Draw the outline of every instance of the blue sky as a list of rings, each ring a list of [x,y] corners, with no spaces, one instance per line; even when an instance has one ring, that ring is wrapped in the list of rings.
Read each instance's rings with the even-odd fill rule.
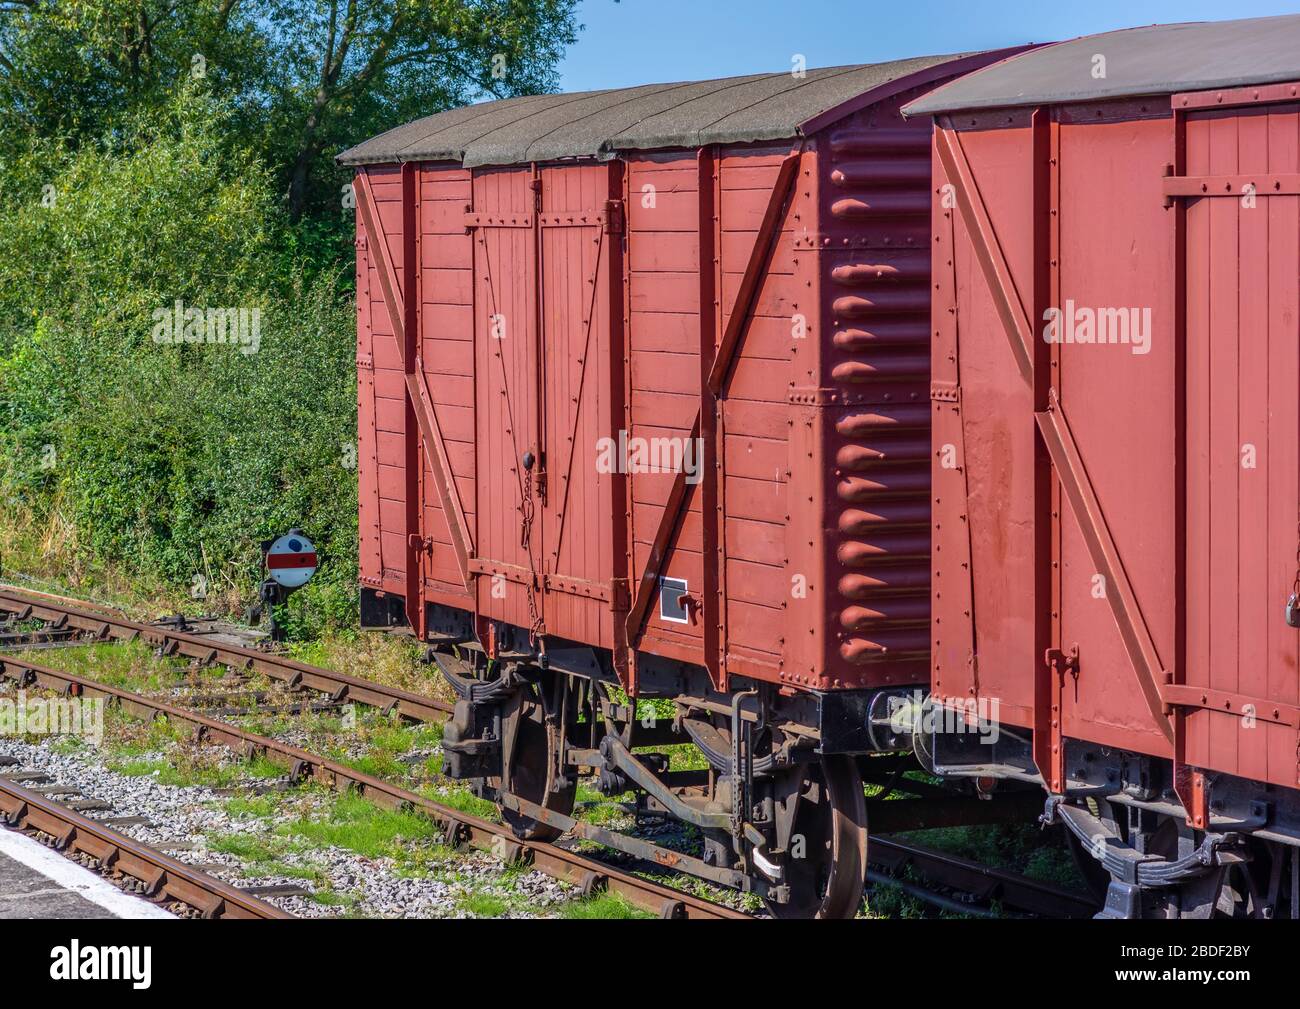
[[[579,21],[587,26],[560,66],[562,91],[573,91],[789,70],[793,53],[803,53],[809,67],[882,61],[910,56],[994,48],[1033,41],[1053,41],[1122,27],[1179,21],[1214,20],[1297,13],[1296,4],[1239,0],[1229,8],[1203,0],[1143,0],[1072,3],[1067,0],[997,3],[945,0],[905,0],[901,3],[854,0],[580,0]]]

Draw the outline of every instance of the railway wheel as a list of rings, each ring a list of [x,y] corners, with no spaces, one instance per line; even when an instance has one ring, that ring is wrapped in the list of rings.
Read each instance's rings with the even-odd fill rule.
[[[803,857],[787,857],[785,878],[791,890],[788,903],[768,902],[769,911],[777,918],[853,918],[861,906],[867,857],[867,831],[864,786],[855,762],[850,756],[831,755],[812,765],[797,795],[788,800],[797,803],[791,831],[792,842],[802,837]]]
[[[503,776],[488,781],[496,788],[566,817],[573,812],[576,794],[576,782],[561,774],[562,728],[558,721],[547,717],[547,687],[554,678],[546,675],[540,682],[522,685],[503,709]],[[560,836],[563,831],[518,812],[502,808],[503,819],[517,837],[528,840],[550,841]]]

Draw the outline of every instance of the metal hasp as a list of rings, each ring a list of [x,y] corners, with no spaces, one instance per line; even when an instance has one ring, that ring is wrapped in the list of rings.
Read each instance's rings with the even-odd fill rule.
[[[1050,677],[1047,719],[1047,731],[1041,733],[1036,723],[1035,730],[1035,761],[1051,793],[1060,794],[1064,791],[1065,775],[1065,750],[1062,723],[1062,700],[1067,676],[1078,677],[1080,669],[1078,644],[1074,644],[1068,654],[1057,648],[1048,648],[1044,656],[1044,662]]]

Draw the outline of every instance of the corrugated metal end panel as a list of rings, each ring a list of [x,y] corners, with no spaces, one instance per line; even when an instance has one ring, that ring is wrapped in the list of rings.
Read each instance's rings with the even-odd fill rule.
[[[822,141],[822,263],[823,311],[832,331],[824,342],[823,384],[830,400],[825,435],[833,487],[827,495],[827,567],[835,586],[826,685],[832,687],[922,682],[927,678],[930,604],[930,458],[929,351],[930,269],[929,226],[931,175],[928,123],[903,120],[899,107],[918,93],[913,91],[871,107],[830,128]]]

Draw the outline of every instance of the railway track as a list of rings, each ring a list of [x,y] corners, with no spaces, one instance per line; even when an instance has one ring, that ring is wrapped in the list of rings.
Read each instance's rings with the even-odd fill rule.
[[[984,906],[995,902],[1043,917],[1091,918],[1098,909],[1097,903],[1088,896],[1021,875],[883,835],[873,835],[870,841],[868,883],[898,886],[910,895],[946,910],[979,916],[995,916]],[[925,888],[898,878],[906,867],[914,868],[931,885]],[[971,898],[968,902],[933,889],[936,884]]]
[[[472,846],[488,850],[508,863],[522,861],[589,894],[602,888],[621,895],[637,906],[669,918],[748,919],[748,914],[638,877],[554,845],[517,839],[508,828],[474,817],[396,785],[270,737],[258,735],[234,725],[175,705],[70,673],[45,667],[20,655],[0,655],[0,678],[76,697],[101,698],[142,719],[165,717],[173,724],[189,727],[198,742],[221,745],[247,758],[261,756],[286,769],[292,782],[310,780],[341,791],[352,791],[386,808],[420,810],[440,825],[449,846]]]
[[[420,722],[441,722],[451,715],[453,705],[437,699],[303,663],[284,657],[166,626],[132,621],[121,615],[102,610],[89,610],[54,596],[30,594],[0,587],[0,612],[9,613],[14,621],[40,620],[52,631],[70,629],[100,640],[142,640],[157,648],[162,655],[182,655],[207,664],[220,664],[233,669],[259,673],[292,686],[316,690],[331,696],[334,700],[361,703]]]
[[[178,655],[248,673],[260,673],[288,688],[313,690],[327,695],[331,704],[360,703],[419,722],[442,722],[452,714],[451,703],[183,630],[172,625],[137,622],[100,607],[86,609],[68,598],[0,586],[0,612],[14,621],[41,621],[37,648],[75,643],[77,635],[97,640],[144,640],[164,655]],[[259,752],[280,756],[295,777],[305,773],[342,787],[353,787],[386,805],[419,807],[472,844],[509,855],[527,849],[538,868],[556,877],[586,888],[619,872],[595,860],[578,869],[570,859],[580,858],[561,848],[518,841],[507,829],[473,818],[409,791],[275,741],[258,736],[204,714],[43,667],[19,655],[0,655],[0,664],[27,671],[38,685],[64,690],[81,689],[111,697],[146,718],[162,712],[194,726],[199,735],[247,755]],[[898,886],[914,897],[942,909],[980,915],[992,900],[1035,916],[1087,917],[1096,911],[1095,903],[1084,895],[881,834],[873,834],[868,883]],[[651,894],[638,894],[632,883],[620,880],[613,888],[644,909],[675,915],[682,911],[671,902],[685,896],[666,886]],[[574,828],[577,836],[642,859],[647,845],[628,846],[619,833],[581,822]],[[652,845],[652,862],[671,871],[679,853]],[[703,900],[704,907],[686,917],[750,917],[742,913],[712,914],[711,909],[730,910]],[[909,866],[930,885],[920,886],[900,878]],[[623,874],[629,882],[640,878]]]
[[[38,836],[66,855],[82,855],[93,861],[92,866],[105,869],[118,880],[135,881],[134,892],[159,904],[181,904],[197,913],[198,917],[217,919],[289,919],[295,916],[244,891],[123,834],[42,793],[26,788],[10,778],[0,777],[0,816],[7,827]]]

